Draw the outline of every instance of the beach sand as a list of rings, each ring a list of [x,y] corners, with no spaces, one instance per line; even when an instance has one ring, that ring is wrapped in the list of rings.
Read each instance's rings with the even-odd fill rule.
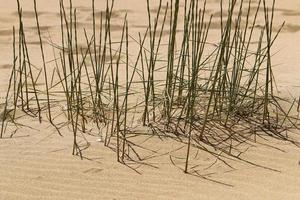
[[[255,164],[234,160],[227,160],[234,169],[230,168],[219,161],[211,168],[208,168],[214,160],[204,152],[191,152],[197,158],[193,160],[193,165],[200,165],[199,177],[185,174],[178,167],[183,166],[182,161],[175,158],[183,152],[174,150],[181,148],[181,144],[174,141],[166,139],[162,142],[157,138],[152,138],[143,144],[150,150],[145,152],[145,156],[156,155],[144,160],[145,164],[136,163],[129,166],[124,166],[116,161],[115,152],[103,146],[98,137],[86,135],[86,139],[91,146],[83,152],[84,160],[72,155],[72,134],[63,134],[63,137],[59,136],[53,127],[46,123],[41,124],[31,119],[27,119],[26,124],[31,124],[31,128],[24,128],[11,138],[0,139],[0,199],[6,200],[21,199],[35,200],[42,199],[70,199],[74,200],[99,199],[136,199],[155,200],[184,199],[189,200],[210,199],[223,200],[240,199],[259,199],[263,200],[300,199],[300,149],[290,143],[269,138],[269,142],[262,139],[258,140],[261,144],[257,144],[249,148],[242,158]],[[278,87],[283,97],[300,97],[300,91],[300,1],[293,0],[277,1],[275,20],[276,27],[286,20],[286,25],[275,44],[273,60]],[[0,98],[0,104],[4,103],[9,75],[12,65],[12,26],[18,24],[16,2],[0,0]],[[147,20],[146,11],[146,2],[139,0],[120,0],[115,3],[115,23],[122,25],[122,19],[127,11],[131,31],[135,33],[142,31]],[[42,25],[46,24],[53,41],[59,41],[60,34],[55,31],[59,29],[59,6],[58,1],[37,0]],[[32,0],[22,0],[25,24],[28,28],[28,37],[31,42],[32,56],[32,62],[40,63],[39,45],[35,45],[38,40],[35,30],[29,28],[35,26]],[[74,7],[78,7],[79,21],[89,26],[91,22],[90,1],[80,0],[74,0]],[[218,1],[208,0],[209,12],[217,14],[219,6]],[[99,11],[105,9],[105,1],[96,1],[96,7]],[[295,139],[300,141],[299,132],[295,131]],[[178,164],[177,167],[171,163],[170,156]],[[130,168],[140,166],[136,171]],[[272,148],[265,145],[275,146],[279,149]],[[115,32],[120,31],[116,25]],[[52,55],[45,55],[50,59]],[[141,141],[147,138],[140,137]]]

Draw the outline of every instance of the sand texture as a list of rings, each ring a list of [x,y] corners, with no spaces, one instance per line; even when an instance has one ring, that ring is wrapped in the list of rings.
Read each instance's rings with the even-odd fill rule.
[[[281,141],[271,138],[258,138],[257,143],[249,146],[246,153],[241,156],[242,160],[225,158],[228,166],[205,152],[192,149],[191,154],[191,164],[198,173],[191,175],[183,173],[184,161],[179,158],[186,152],[183,144],[167,138],[162,139],[155,137],[142,136],[133,139],[144,147],[139,149],[144,159],[140,162],[129,162],[127,166],[116,162],[115,151],[103,146],[103,138],[96,133],[91,135],[78,135],[81,145],[88,145],[87,149],[83,150],[83,161],[77,156],[72,156],[72,133],[62,130],[62,137],[58,135],[55,129],[47,123],[39,124],[37,120],[25,118],[22,124],[30,125],[23,127],[10,137],[11,133],[7,133],[4,138],[0,140],[0,200],[68,200],[87,200],[91,199],[130,200],[198,200],[202,199],[221,200],[295,200],[300,199],[300,148],[286,141]],[[282,96],[296,98],[300,96],[300,0],[285,0],[276,2],[274,28],[279,28],[282,22],[286,21],[286,25],[274,45],[273,52],[274,73],[277,80],[277,86]],[[12,65],[12,26],[18,24],[17,5],[15,1],[0,0],[0,111],[3,112],[7,87]],[[130,31],[135,38],[138,32],[144,30],[147,22],[146,7],[146,0],[116,0],[113,15],[114,26],[110,28],[114,34],[118,35],[122,32],[123,17],[127,11]],[[50,35],[53,41],[60,42],[60,21],[58,0],[37,0],[40,16],[42,33],[45,38]],[[32,58],[31,62],[41,66],[39,46],[32,0],[21,0],[24,20]],[[74,5],[78,10],[78,19],[79,27],[86,27],[88,32],[92,29],[91,1],[81,0],[74,0]],[[219,0],[208,0],[208,13],[218,16],[219,10]],[[96,16],[105,10],[105,0],[96,0]],[[214,32],[220,31],[216,19],[212,24],[212,42],[214,37]],[[299,130],[294,130],[289,133],[296,141],[300,141]],[[17,117],[23,117],[23,112],[16,112]],[[47,61],[54,55],[45,55]],[[85,40],[84,40],[78,42],[84,44]],[[112,143],[117,142],[112,138]],[[180,18],[179,24],[183,22]],[[180,26],[179,31],[183,32]],[[2,122],[3,114],[0,117]],[[159,1],[155,0],[153,4]]]

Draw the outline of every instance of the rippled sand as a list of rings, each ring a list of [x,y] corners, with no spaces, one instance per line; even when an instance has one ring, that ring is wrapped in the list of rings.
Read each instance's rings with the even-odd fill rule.
[[[115,153],[98,142],[96,137],[88,136],[91,147],[84,152],[85,159],[81,161],[79,158],[71,155],[72,145],[72,135],[65,135],[61,137],[51,128],[46,125],[28,121],[34,128],[25,128],[12,138],[0,140],[0,199],[6,200],[15,199],[147,199],[185,199],[189,200],[210,199],[259,199],[263,200],[300,199],[300,149],[288,143],[272,140],[267,142],[261,139],[260,143],[277,145],[278,149],[271,148],[265,145],[259,144],[250,148],[243,158],[260,166],[230,160],[235,169],[230,168],[219,162],[211,169],[207,167],[214,161],[203,152],[193,152],[195,156],[195,164],[201,164],[200,177],[187,175],[173,165],[169,157],[176,156],[181,153],[173,150],[181,148],[180,144],[173,141],[159,142],[159,138],[148,140],[144,146],[157,152],[155,157],[146,160],[147,165],[141,165],[137,172],[116,162]],[[278,87],[284,97],[300,97],[300,1],[294,0],[277,1],[275,20],[275,29],[279,27],[282,22],[286,20],[286,25],[275,44],[273,60]],[[12,61],[12,26],[18,23],[15,1],[0,0],[0,103],[3,104]],[[117,34],[122,29],[123,17],[127,11],[131,31],[135,34],[146,29],[146,0],[118,0],[115,4],[113,16],[114,25],[111,30]],[[42,25],[41,30],[44,37],[51,35],[52,41],[60,41],[59,25],[59,5],[57,0],[37,0]],[[34,63],[40,64],[38,40],[36,33],[32,0],[22,0],[22,5],[27,34]],[[74,5],[78,10],[78,22],[81,27],[91,28],[91,11],[90,1],[82,0],[75,0]],[[219,16],[219,0],[208,0],[208,13]],[[100,0],[96,2],[96,17],[105,9],[105,0]],[[218,31],[218,17],[212,22],[212,39],[214,32]],[[156,11],[157,0],[153,4],[153,12]],[[51,59],[53,55],[46,55],[46,59]],[[267,170],[261,166],[268,166]]]

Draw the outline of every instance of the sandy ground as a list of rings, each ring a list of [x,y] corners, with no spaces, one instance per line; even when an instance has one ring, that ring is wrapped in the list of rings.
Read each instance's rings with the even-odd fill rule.
[[[177,142],[167,140],[162,143],[154,138],[148,141],[145,145],[156,152],[155,156],[146,160],[146,165],[141,165],[137,173],[129,167],[117,163],[115,154],[112,150],[105,148],[101,142],[97,142],[97,137],[90,136],[86,137],[92,146],[84,152],[85,159],[81,160],[77,157],[71,155],[72,143],[72,134],[65,134],[62,138],[50,127],[46,124],[41,125],[28,121],[36,130],[25,128],[12,138],[0,140],[0,200],[17,199],[139,199],[260,199],[265,200],[300,199],[300,149],[288,143],[277,141],[259,141],[265,144],[276,145],[280,150],[260,145],[253,146],[242,157],[262,167],[256,166],[244,162],[232,161],[228,162],[236,169],[227,168],[221,163],[217,163],[213,168],[201,171],[203,177],[187,175],[171,163],[170,156],[177,156],[178,152],[173,151],[181,147]],[[275,21],[276,26],[286,20],[286,26],[276,43],[274,53],[273,61],[277,66],[275,71],[278,87],[284,96],[290,96],[299,97],[300,93],[300,24],[300,2],[295,0],[277,1]],[[11,32],[13,24],[17,25],[16,2],[0,0],[0,85],[1,103],[3,103],[12,61]],[[117,23],[122,24],[121,18],[127,10],[129,19],[133,32],[141,31],[147,16],[145,16],[146,4],[139,0],[121,0],[116,2]],[[41,23],[47,25],[54,40],[59,40],[59,35],[55,31],[59,26],[59,10],[57,1],[38,0],[38,8],[41,13]],[[80,12],[79,21],[89,24],[91,15],[89,2],[82,0],[76,0],[73,5],[78,8]],[[34,26],[33,4],[31,0],[22,0],[24,17],[29,27]],[[203,169],[207,168],[213,161],[206,153],[198,153],[194,164],[201,164]],[[34,42],[38,39],[33,29],[28,36],[32,42],[33,61],[39,59],[38,47]],[[218,12],[218,1],[210,0],[208,4],[211,13]],[[104,1],[96,1],[97,10],[104,10],[105,6]],[[180,167],[180,161],[176,161]],[[115,31],[119,32],[117,26]],[[270,168],[266,170],[263,166]]]

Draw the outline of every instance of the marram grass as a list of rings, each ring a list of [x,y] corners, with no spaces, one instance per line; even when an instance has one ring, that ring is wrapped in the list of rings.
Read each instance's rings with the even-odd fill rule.
[[[112,24],[114,1],[107,1],[106,10],[97,18],[94,0],[91,1],[92,31],[78,28],[77,10],[70,0],[68,14],[63,0],[59,0],[61,44],[44,43],[36,2],[34,1],[34,8],[42,63],[42,67],[34,70],[30,59],[31,55],[27,46],[21,6],[18,0],[19,26],[19,41],[13,28],[13,67],[9,82],[2,122],[1,138],[5,137],[6,124],[17,124],[18,119],[7,120],[8,105],[13,104],[14,112],[20,109],[29,116],[47,119],[62,136],[62,127],[68,127],[73,134],[73,154],[78,155],[83,159],[83,149],[88,146],[81,146],[79,135],[89,134],[90,127],[96,128],[103,140],[105,145],[116,151],[117,161],[125,164],[135,159],[142,160],[137,149],[138,144],[134,144],[129,138],[149,134],[163,138],[172,138],[186,145],[185,164],[182,170],[186,173],[192,173],[194,168],[189,165],[191,148],[206,151],[226,164],[221,157],[221,153],[240,160],[240,156],[243,152],[240,146],[256,142],[256,138],[265,135],[299,145],[285,133],[288,129],[298,128],[298,116],[292,115],[293,110],[299,113],[300,98],[291,102],[277,96],[275,79],[272,68],[272,47],[283,26],[274,32],[275,0],[270,9],[265,0],[260,0],[256,3],[251,1],[220,1],[220,18],[207,14],[206,1],[186,0],[182,2],[175,0],[168,2],[159,1],[158,8],[153,14],[150,1],[145,1],[148,19],[144,33],[138,33],[138,38],[133,38],[126,13],[119,36],[113,33]],[[212,25],[217,19],[220,28],[219,39],[213,43],[207,41],[212,31]],[[45,57],[47,44],[53,49],[55,68],[48,67]],[[61,116],[55,112],[57,107],[63,107],[67,123],[55,120]],[[261,28],[255,28],[259,17],[265,20]],[[137,55],[132,55],[131,49],[134,44],[138,47]],[[283,110],[282,103],[289,103],[289,109]],[[145,127],[146,132],[136,131],[137,127]],[[45,90],[39,86],[37,82],[43,82]],[[52,68],[51,82],[48,75]],[[85,40],[85,47],[79,44]],[[39,78],[43,71],[44,79]]]

